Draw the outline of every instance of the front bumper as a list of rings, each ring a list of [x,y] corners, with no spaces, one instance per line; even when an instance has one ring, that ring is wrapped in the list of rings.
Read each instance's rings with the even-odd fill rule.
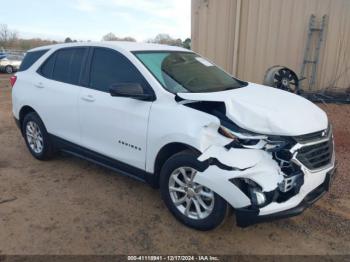
[[[296,206],[292,208],[282,211],[265,215],[259,215],[261,210],[257,209],[241,208],[235,210],[237,226],[242,227],[246,227],[254,224],[266,222],[284,218],[291,217],[301,214],[305,209],[309,207],[323,196],[329,189],[334,176],[336,173],[336,168],[335,168],[327,172],[324,182],[306,195],[302,201]]]
[[[318,170],[310,170],[301,164],[299,165],[303,176],[303,183],[295,194],[285,198],[286,195],[280,195],[280,186],[284,179],[284,175],[277,163],[268,152],[261,150],[232,148],[228,150],[219,146],[212,146],[201,155],[198,159],[200,161],[220,160],[220,163],[232,168],[231,170],[215,165],[215,161],[205,170],[196,174],[194,181],[212,190],[226,200],[236,211],[237,221],[237,225],[243,227],[262,222],[297,215],[301,213],[309,206],[321,197],[329,188],[330,182],[335,170],[335,155],[333,150],[332,162]],[[242,185],[235,183],[236,179],[251,180],[261,187],[261,191],[264,192],[267,199],[267,204],[261,207],[254,203],[252,197]]]

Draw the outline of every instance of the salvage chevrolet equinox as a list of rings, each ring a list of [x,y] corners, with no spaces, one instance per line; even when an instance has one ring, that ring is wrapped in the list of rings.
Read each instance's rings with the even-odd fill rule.
[[[152,44],[119,42],[63,44],[41,47],[28,51],[18,73],[10,79],[12,85],[13,113],[30,153],[39,160],[49,159],[58,151],[69,153],[146,182],[160,189],[165,204],[174,216],[185,225],[201,230],[211,230],[223,222],[229,209],[233,208],[237,225],[243,227],[274,219],[293,216],[301,213],[324,194],[329,188],[335,168],[335,159],[332,130],[326,115],[320,108],[302,97],[281,90],[236,79],[212,63],[193,52],[182,48]]]

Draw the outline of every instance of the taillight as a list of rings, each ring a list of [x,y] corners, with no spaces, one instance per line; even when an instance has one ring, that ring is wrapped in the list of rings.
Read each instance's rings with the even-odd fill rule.
[[[11,87],[13,87],[17,79],[17,76],[12,76],[11,75],[10,80]]]

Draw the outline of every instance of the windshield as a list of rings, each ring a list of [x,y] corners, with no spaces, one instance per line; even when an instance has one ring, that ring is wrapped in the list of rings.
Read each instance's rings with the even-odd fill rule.
[[[135,52],[136,56],[157,79],[165,89],[173,93],[186,92],[196,93],[209,92],[216,92],[238,88],[248,85],[246,83],[236,79],[229,75],[219,68],[203,58],[194,53],[184,52],[151,52]]]

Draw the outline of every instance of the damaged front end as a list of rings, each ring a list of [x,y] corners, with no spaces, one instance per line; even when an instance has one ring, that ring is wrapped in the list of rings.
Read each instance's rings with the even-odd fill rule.
[[[234,124],[220,108],[220,103],[212,102],[190,103],[185,105],[206,112],[218,117],[221,125],[217,130],[219,136],[227,138],[230,142],[221,145],[217,143],[208,147],[198,160],[206,164],[204,169],[196,174],[194,181],[214,191],[228,202],[235,210],[237,225],[241,227],[245,227],[253,224],[270,220],[298,215],[306,208],[322,196],[329,188],[334,171],[335,162],[332,131],[330,127],[319,132],[302,136],[289,136],[261,135],[244,130]]]

